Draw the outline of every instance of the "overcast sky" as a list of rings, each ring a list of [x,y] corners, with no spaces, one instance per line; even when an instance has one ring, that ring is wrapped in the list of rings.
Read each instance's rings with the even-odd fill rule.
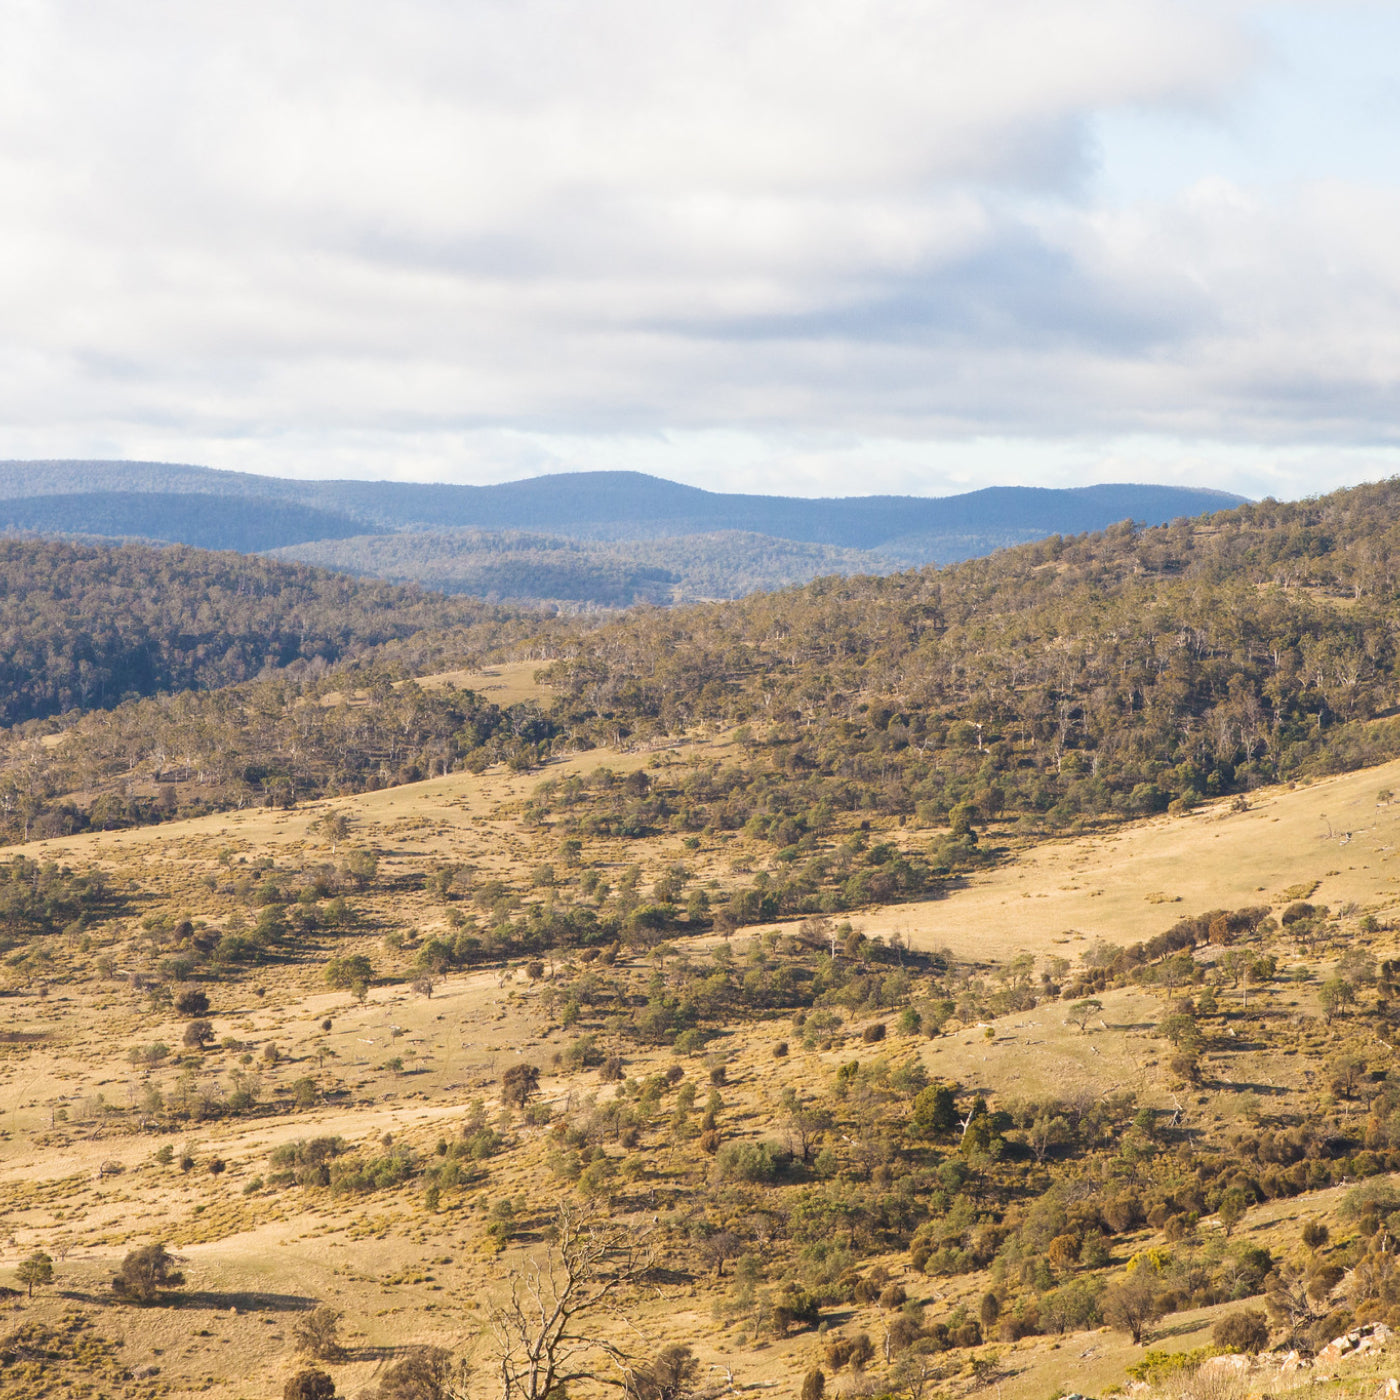
[[[1156,479],[1291,496],[1400,471],[1400,0],[1287,4],[1175,0],[586,0],[243,0],[236,6],[118,0],[0,0],[0,457],[119,457],[182,461],[284,475],[493,481],[557,470],[628,467],[720,489],[810,494],[941,493],[987,484]]]

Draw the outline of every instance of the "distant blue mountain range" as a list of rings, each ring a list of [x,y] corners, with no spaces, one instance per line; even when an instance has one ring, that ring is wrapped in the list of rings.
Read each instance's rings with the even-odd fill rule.
[[[164,463],[81,461],[0,462],[0,532],[162,540],[246,552],[403,531],[536,531],[578,540],[635,541],[733,531],[883,554],[895,563],[948,562],[1046,535],[1082,533],[1128,518],[1149,524],[1231,508],[1245,499],[1225,492],[1152,485],[1098,485],[1068,489],[993,487],[948,497],[866,496],[815,499],[711,492],[635,472],[566,473],[489,486],[353,481],[302,481]]]

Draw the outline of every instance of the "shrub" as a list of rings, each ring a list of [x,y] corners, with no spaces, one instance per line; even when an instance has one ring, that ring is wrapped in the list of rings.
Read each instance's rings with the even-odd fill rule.
[[[1267,1348],[1270,1330],[1266,1315],[1262,1310],[1250,1308],[1238,1311],[1218,1319],[1212,1329],[1212,1339],[1215,1344],[1231,1352],[1255,1354]]]
[[[772,1182],[777,1178],[790,1159],[787,1149],[776,1143],[767,1142],[732,1141],[721,1146],[716,1154],[716,1164],[721,1178],[756,1184]]]
[[[982,1332],[979,1324],[976,1320],[968,1319],[948,1329],[949,1340],[952,1346],[972,1348],[982,1344]]]
[[[358,992],[360,988],[367,988],[374,977],[374,970],[369,958],[361,953],[332,958],[325,967],[324,976],[327,983],[331,988],[341,990],[347,989]]]
[[[1188,1351],[1172,1352],[1161,1350],[1147,1349],[1140,1360],[1126,1367],[1127,1373],[1135,1382],[1155,1387],[1162,1386],[1196,1372],[1202,1363],[1216,1353],[1213,1347],[1200,1347]]]
[[[505,1139],[491,1127],[482,1127],[465,1138],[465,1151],[472,1160],[481,1160],[496,1155],[505,1145]]]
[[[197,1019],[191,1021],[186,1027],[183,1037],[184,1045],[191,1048],[201,1049],[214,1040],[215,1034],[212,1024],[206,1019]]]
[[[1307,1248],[1314,1250],[1321,1248],[1327,1243],[1330,1237],[1328,1227],[1320,1221],[1309,1221],[1303,1228],[1301,1235],[1302,1241]]]
[[[331,1163],[329,1171],[329,1185],[335,1193],[361,1193],[393,1188],[410,1179],[418,1169],[412,1150],[405,1145],[393,1146],[384,1156],[366,1159],[355,1157],[343,1158]]]
[[[326,1305],[322,1305],[295,1321],[292,1331],[295,1349],[319,1360],[334,1360],[341,1356],[343,1349],[339,1340],[339,1325],[343,1316],[338,1310]]]
[[[819,1303],[813,1295],[789,1286],[774,1303],[770,1318],[772,1332],[779,1337],[786,1336],[793,1327],[816,1327],[820,1321]]]
[[[595,1035],[587,1034],[572,1042],[563,1052],[563,1060],[571,1069],[582,1069],[601,1065],[605,1061],[602,1052],[597,1048]]]
[[[386,1371],[377,1391],[377,1400],[445,1400],[450,1395],[454,1369],[450,1355],[445,1349],[434,1347],[421,1347],[397,1362]]]
[[[163,1244],[154,1244],[131,1250],[126,1256],[111,1285],[118,1297],[128,1301],[145,1304],[155,1301],[161,1290],[179,1287],[184,1281],[184,1276],[173,1267],[175,1261]]]
[[[526,1063],[519,1063],[509,1067],[502,1077],[502,1098],[507,1104],[522,1108],[539,1089],[539,1070],[536,1066]]]
[[[283,1389],[283,1400],[335,1400],[336,1393],[335,1382],[328,1373],[317,1368],[304,1368],[288,1379]]]
[[[906,1315],[901,1315],[890,1322],[887,1329],[888,1344],[893,1353],[900,1353],[908,1350],[922,1339],[922,1330],[918,1322]]]
[[[273,1168],[288,1173],[290,1179],[303,1186],[325,1186],[330,1184],[330,1162],[348,1151],[348,1145],[340,1137],[319,1137],[308,1141],[302,1140],[280,1145],[271,1152],[270,1161]]]
[[[176,999],[174,1005],[175,1009],[179,1014],[192,1017],[202,1017],[208,1012],[210,1003],[207,994],[202,990],[195,988],[184,990]]]
[[[665,1347],[655,1358],[641,1366],[629,1377],[624,1392],[626,1400],[675,1400],[694,1394],[700,1368],[699,1360],[694,1357],[689,1346],[678,1344]]]
[[[887,1032],[885,1023],[877,1022],[866,1026],[862,1032],[862,1042],[874,1044],[884,1040]]]
[[[852,1339],[838,1336],[829,1338],[824,1346],[823,1355],[827,1365],[834,1371],[839,1371],[849,1363],[854,1352],[854,1343]]]

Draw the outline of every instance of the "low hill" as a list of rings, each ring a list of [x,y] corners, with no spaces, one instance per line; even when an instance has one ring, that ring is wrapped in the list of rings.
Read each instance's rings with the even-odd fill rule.
[[[110,540],[126,539],[178,543],[205,549],[256,553],[307,540],[327,540],[365,534],[366,525],[343,514],[291,501],[257,497],[211,497],[196,493],[117,491],[102,490],[73,494],[52,494],[0,499],[0,534],[81,537]]]
[[[805,583],[821,576],[888,573],[903,565],[882,552],[855,550],[732,531],[640,541],[606,542],[516,531],[461,530],[450,532],[408,531],[295,544],[270,552],[276,557],[397,581],[410,581],[444,592],[523,601],[549,600],[611,608],[638,604],[670,605],[704,599],[729,598]]]
[[[424,627],[470,626],[496,614],[475,603],[291,564],[176,547],[160,549],[144,545],[96,546],[33,540],[0,540],[0,724],[7,725],[77,709],[103,709],[137,696],[223,686],[302,663],[311,673],[384,642],[409,637]]]

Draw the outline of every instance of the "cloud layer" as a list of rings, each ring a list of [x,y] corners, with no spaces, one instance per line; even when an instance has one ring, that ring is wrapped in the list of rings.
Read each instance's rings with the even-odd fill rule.
[[[998,480],[1097,475],[1135,441],[1171,476],[1210,442],[1230,461],[1334,460],[1333,476],[1372,470],[1396,449],[1400,340],[1400,194],[1387,183],[1313,177],[1255,185],[1209,171],[1150,200],[1103,197],[1095,124],[1114,111],[1220,126],[1272,63],[1265,7],[1142,0],[812,0],[682,6],[639,0],[250,4],[235,7],[13,0],[0,69],[0,455],[172,455],[246,469],[485,479],[560,466],[634,465],[738,487],[862,490],[957,481],[957,448],[997,475],[988,443],[1016,443]]]

